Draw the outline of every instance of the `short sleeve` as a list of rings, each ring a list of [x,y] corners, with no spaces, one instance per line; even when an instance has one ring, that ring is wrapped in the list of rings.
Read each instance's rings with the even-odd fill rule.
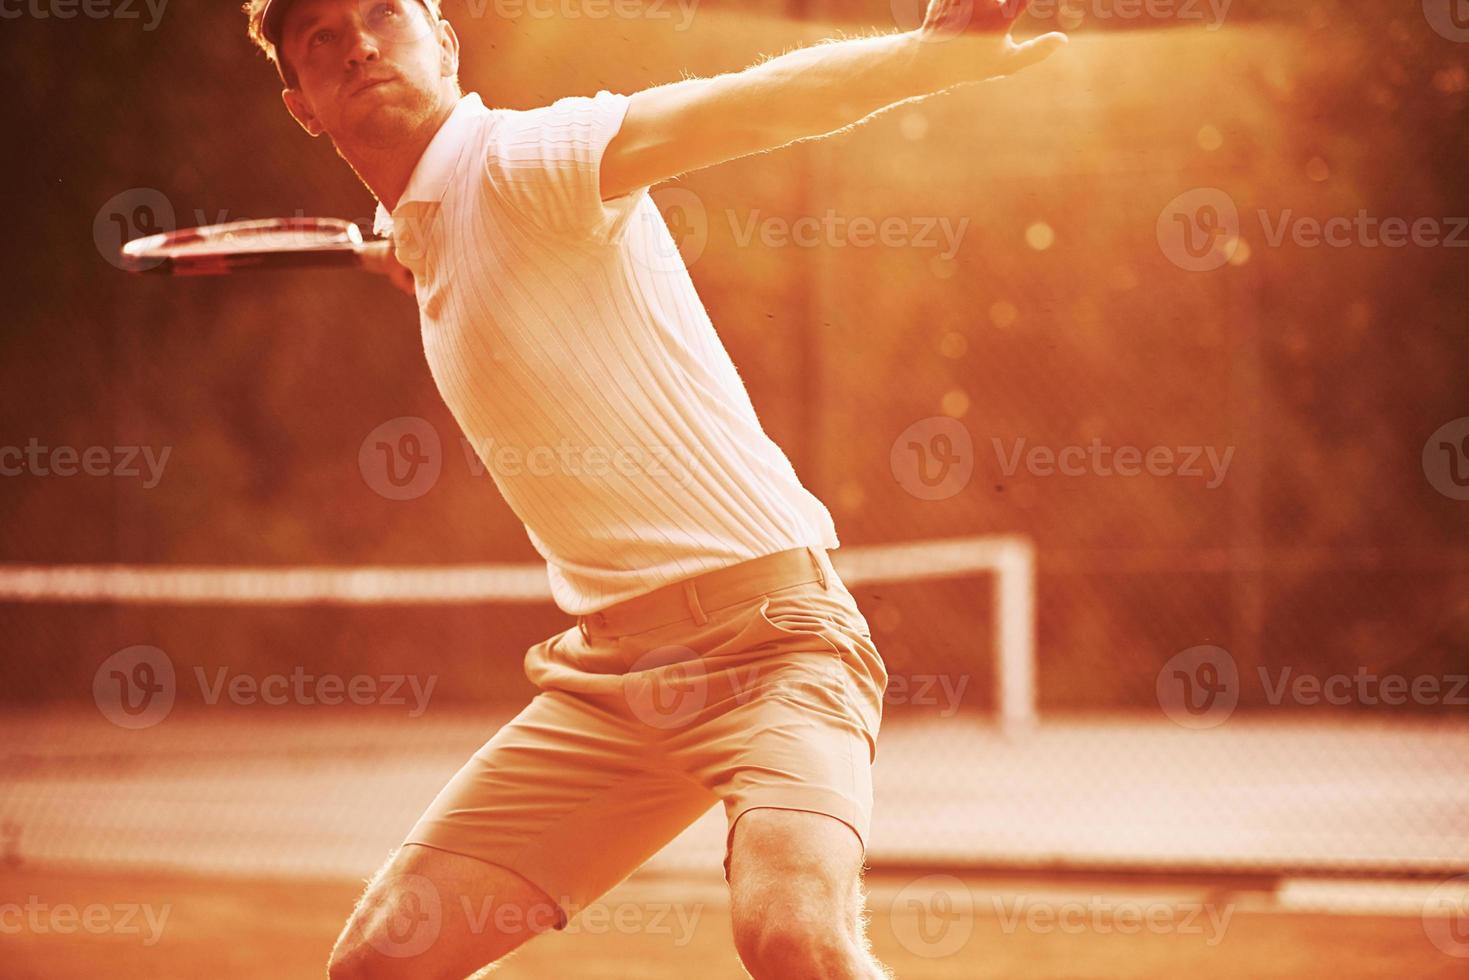
[[[600,164],[607,146],[620,129],[630,101],[628,96],[601,90],[594,96],[565,97],[544,108],[505,112],[490,131],[485,161],[486,175],[494,193],[521,218],[538,227],[557,234],[606,242],[616,239],[647,190],[646,186],[608,201],[601,200]]]

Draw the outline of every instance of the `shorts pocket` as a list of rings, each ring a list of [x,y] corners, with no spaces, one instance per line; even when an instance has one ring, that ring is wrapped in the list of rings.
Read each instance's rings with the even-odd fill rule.
[[[841,647],[833,640],[830,634],[836,627],[818,613],[802,607],[799,603],[775,599],[767,596],[761,600],[756,612],[758,621],[774,634],[792,640],[802,641],[809,647],[826,650],[839,657],[842,652]]]

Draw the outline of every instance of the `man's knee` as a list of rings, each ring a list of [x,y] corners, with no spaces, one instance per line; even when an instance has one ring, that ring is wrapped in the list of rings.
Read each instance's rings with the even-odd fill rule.
[[[329,980],[369,980],[376,975],[361,948],[356,944],[347,945],[339,944],[338,948],[334,949],[328,963],[327,972]]]
[[[854,930],[838,916],[816,915],[812,909],[802,915],[789,905],[778,904],[737,917],[735,923],[735,943],[741,958],[757,977],[839,977],[859,975],[853,968],[864,959],[865,951]]]

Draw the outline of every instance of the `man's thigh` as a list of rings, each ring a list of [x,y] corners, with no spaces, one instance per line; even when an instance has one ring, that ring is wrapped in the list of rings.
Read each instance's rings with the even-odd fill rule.
[[[406,837],[404,843],[424,845],[508,870],[536,887],[562,910],[552,927],[563,929],[571,917],[615,886],[718,801],[708,789],[668,766],[646,729],[587,699],[556,690],[538,695],[517,717],[498,731],[452,778]]]
[[[533,936],[554,927],[561,911],[543,891],[512,871],[483,861],[410,843],[397,851],[372,879],[337,942],[327,971],[334,980],[365,978],[463,978],[502,957]]]

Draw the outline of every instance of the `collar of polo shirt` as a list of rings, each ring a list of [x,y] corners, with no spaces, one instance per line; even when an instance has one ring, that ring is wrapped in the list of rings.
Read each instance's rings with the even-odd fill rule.
[[[391,213],[380,201],[376,209],[374,232],[381,236],[391,235],[394,216],[409,203],[434,204],[440,201],[459,162],[476,116],[487,112],[479,95],[470,93],[464,95],[431,141],[412,172],[403,194]]]

